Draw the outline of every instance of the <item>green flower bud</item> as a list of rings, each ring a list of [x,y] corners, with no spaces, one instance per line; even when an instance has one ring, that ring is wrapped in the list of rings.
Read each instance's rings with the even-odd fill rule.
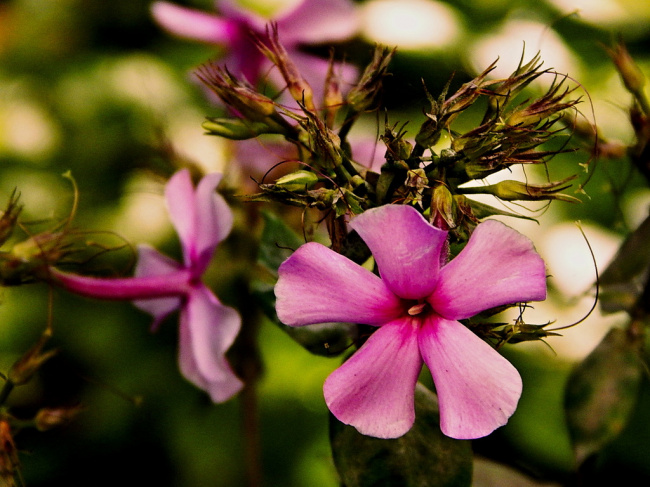
[[[413,148],[412,144],[408,141],[404,139],[406,131],[403,125],[396,133],[395,126],[391,127],[386,124],[384,134],[380,136],[380,140],[385,144],[387,149],[386,154],[387,160],[393,162],[400,161],[404,161],[410,158]]]
[[[39,431],[46,431],[56,427],[64,425],[68,423],[81,412],[81,406],[74,406],[72,407],[48,408],[43,408],[38,411],[34,419],[34,424]]]
[[[43,278],[42,272],[49,266],[59,261],[71,251],[71,243],[64,232],[42,232],[14,245],[10,251],[0,253],[0,284],[5,285],[17,285]]]
[[[320,167],[331,169],[340,169],[343,162],[343,156],[341,146],[341,139],[336,133],[329,129],[321,119],[311,112],[306,112],[307,116],[303,121],[302,124],[307,134],[310,147],[316,163],[320,163]]]
[[[47,262],[48,264],[57,262],[64,254],[64,234],[60,232],[51,233],[45,232],[33,236],[13,246],[12,253],[13,257],[26,263],[38,260]]]
[[[262,122],[266,121],[270,118],[280,117],[276,110],[275,102],[271,99],[257,92],[253,87],[243,80],[239,80],[232,75],[228,70],[217,65],[203,65],[197,72],[197,77],[217,95],[228,106],[234,109],[238,112],[245,118],[252,121]]]
[[[448,230],[456,227],[456,221],[454,207],[454,200],[453,196],[449,190],[445,185],[440,184],[434,188],[431,205],[431,220],[433,225],[443,230]]]
[[[540,128],[545,127],[549,129],[553,122],[552,117],[557,114],[561,114],[565,110],[574,106],[579,102],[579,99],[573,99],[564,101],[568,95],[572,93],[575,89],[564,86],[564,78],[559,82],[553,84],[545,94],[526,106],[520,106],[509,115],[506,119],[506,124],[518,128]]]
[[[318,176],[313,172],[306,170],[298,170],[280,178],[275,182],[275,186],[288,191],[299,191],[312,188],[319,180]]]
[[[341,197],[341,192],[337,189],[318,188],[318,189],[308,191],[308,195],[310,199],[310,203],[317,208],[322,209],[328,209],[332,208],[340,201]]]
[[[234,118],[209,118],[202,123],[202,127],[207,131],[209,135],[214,135],[233,140],[245,140],[257,137],[262,134],[278,133],[282,133],[277,126],[273,127],[264,122],[255,122]]]
[[[580,202],[580,199],[559,192],[571,186],[565,183],[574,178],[572,177],[561,181],[540,185],[530,184],[512,180],[505,180],[492,185],[462,188],[463,194],[491,194],[505,201],[527,201],[550,200],[558,200],[568,202]]]
[[[388,66],[396,50],[381,46],[376,46],[372,61],[366,68],[358,84],[350,90],[347,97],[347,101],[354,111],[361,112],[375,108],[375,103],[381,91],[383,78],[386,74]]]
[[[431,95],[425,87],[425,92],[430,104],[430,110],[424,114],[428,119],[423,123],[415,137],[416,143],[424,147],[432,147],[438,142],[444,130],[448,130],[453,120],[476,101],[483,92],[483,86],[486,82],[485,80],[487,76],[496,66],[496,61],[478,76],[469,82],[462,85],[460,89],[447,99],[447,94],[451,81],[448,82],[437,100]]]

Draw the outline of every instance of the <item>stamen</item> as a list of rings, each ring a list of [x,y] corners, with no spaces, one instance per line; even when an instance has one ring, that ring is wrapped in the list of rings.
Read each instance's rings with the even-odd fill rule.
[[[425,303],[420,303],[413,306],[408,309],[407,313],[412,316],[420,315],[427,305],[426,301]]]

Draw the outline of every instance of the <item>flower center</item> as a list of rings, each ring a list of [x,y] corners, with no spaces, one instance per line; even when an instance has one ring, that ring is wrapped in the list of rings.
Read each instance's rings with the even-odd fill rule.
[[[417,316],[423,313],[429,306],[427,302],[426,301],[424,302],[420,302],[411,306],[407,311],[408,315],[413,316]]]

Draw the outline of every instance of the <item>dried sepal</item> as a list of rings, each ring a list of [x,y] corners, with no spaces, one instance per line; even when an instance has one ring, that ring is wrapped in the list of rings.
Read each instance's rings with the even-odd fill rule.
[[[431,147],[437,143],[443,131],[448,130],[451,124],[458,115],[468,108],[482,95],[487,94],[483,89],[487,75],[497,66],[495,61],[478,76],[470,81],[462,85],[461,88],[448,98],[446,98],[451,79],[445,86],[437,100],[428,91],[424,85],[426,95],[430,104],[430,110],[424,113],[427,119],[422,125],[415,139],[418,144],[423,147]]]
[[[29,382],[34,375],[46,361],[53,357],[58,352],[55,350],[43,351],[44,347],[51,336],[51,332],[49,328],[40,336],[38,341],[13,364],[9,371],[7,378],[14,385],[23,385]]]
[[[196,72],[196,76],[209,88],[238,116],[247,121],[262,123],[266,125],[269,133],[292,133],[294,128],[280,115],[276,108],[276,103],[270,98],[260,93],[252,86],[244,80],[237,78],[229,72],[227,68],[212,63],[201,66]]]
[[[10,196],[10,198],[5,209],[0,217],[0,246],[2,245],[10,238],[17,223],[18,218],[23,206],[19,204],[20,195],[15,188]]]
[[[635,95],[642,93],[643,88],[645,84],[645,76],[630,54],[624,42],[620,40],[611,48],[606,48],[606,51],[612,60],[617,69],[626,88],[629,92]]]
[[[315,107],[313,97],[313,91],[311,87],[301,74],[295,64],[290,58],[286,50],[280,41],[279,37],[277,24],[273,23],[266,28],[266,36],[262,37],[258,35],[254,35],[254,40],[258,48],[279,70],[283,78],[287,85],[287,89],[293,98],[308,110],[314,111]]]
[[[325,86],[323,100],[324,119],[327,127],[331,129],[334,125],[337,114],[343,105],[344,101],[343,93],[341,87],[341,75],[335,69],[334,57],[332,52],[329,60],[328,69],[325,80]]]
[[[396,50],[395,48],[391,49],[385,46],[375,46],[372,60],[363,73],[359,82],[350,91],[347,97],[347,101],[350,107],[356,112],[362,112],[374,109],[380,96],[383,84],[382,82],[387,73],[388,66]]]

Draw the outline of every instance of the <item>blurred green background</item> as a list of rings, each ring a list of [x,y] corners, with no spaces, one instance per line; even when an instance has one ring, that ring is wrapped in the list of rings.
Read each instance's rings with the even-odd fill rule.
[[[216,48],[171,38],[152,22],[147,0],[17,0],[0,2],[0,198],[6,200],[17,186],[24,206],[22,221],[46,226],[68,216],[74,192],[62,173],[70,169],[79,187],[80,205],[73,227],[108,245],[118,245],[122,239],[92,232],[113,231],[134,244],[148,242],[177,257],[180,251],[163,206],[161,168],[170,152],[207,170],[224,169],[229,146],[202,133],[202,118],[220,113],[188,75],[191,69],[219,54]],[[42,406],[82,406],[82,412],[70,425],[42,433],[26,428],[15,435],[25,484],[31,487],[51,485],[86,486],[131,485],[190,486],[237,486],[245,484],[240,397],[219,406],[181,377],[176,364],[176,319],[167,320],[156,334],[149,332],[150,318],[127,303],[105,303],[74,297],[55,290],[52,310],[56,356],[43,367],[37,379],[13,392],[9,403],[15,416],[29,418]],[[500,74],[506,75],[515,68],[524,46],[530,56],[540,49],[546,65],[581,82],[582,112],[591,121],[593,110],[602,133],[629,143],[633,135],[625,114],[630,101],[603,48],[621,35],[645,72],[650,74],[650,4],[630,0],[407,1],[358,1],[363,22],[360,38],[344,46],[351,61],[368,61],[373,41],[399,46],[386,86],[385,102],[393,122],[411,120],[412,130],[422,119],[421,109],[427,106],[420,79],[435,97],[453,74],[452,91],[499,57]],[[647,214],[650,193],[624,160],[599,163],[581,205],[556,204],[539,216],[540,224],[524,223],[517,227],[532,238],[550,267],[552,296],[526,317],[535,324],[553,320],[565,325],[582,316],[590,307],[593,266],[581,235],[570,222],[580,218],[602,268],[625,236]],[[274,326],[264,323],[259,340],[265,369],[259,387],[263,477],[267,486],[338,486],[327,439],[327,411],[320,391],[324,378],[340,361],[310,355]],[[476,453],[507,460],[546,480],[564,479],[572,469],[572,456],[562,414],[562,390],[570,365],[586,355],[610,326],[625,322],[625,316],[601,316],[597,311],[585,322],[548,342],[556,351],[538,343],[507,348],[506,354],[521,370],[526,389],[519,410],[507,426],[488,439],[475,442]],[[36,341],[48,320],[48,288],[41,284],[0,290],[0,371],[5,372],[17,357]],[[600,467],[604,486],[624,474],[650,480],[650,392],[646,377],[640,404],[630,426],[607,450]],[[237,266],[226,261],[238,257],[234,240],[221,249],[206,279],[227,304],[238,301],[229,285]],[[580,172],[589,155],[580,153],[559,157],[548,165],[554,180]],[[477,463],[476,485],[527,485],[490,465]],[[125,250],[105,257],[104,265],[127,269],[132,255]],[[211,11],[213,2],[196,0],[177,2]]]

